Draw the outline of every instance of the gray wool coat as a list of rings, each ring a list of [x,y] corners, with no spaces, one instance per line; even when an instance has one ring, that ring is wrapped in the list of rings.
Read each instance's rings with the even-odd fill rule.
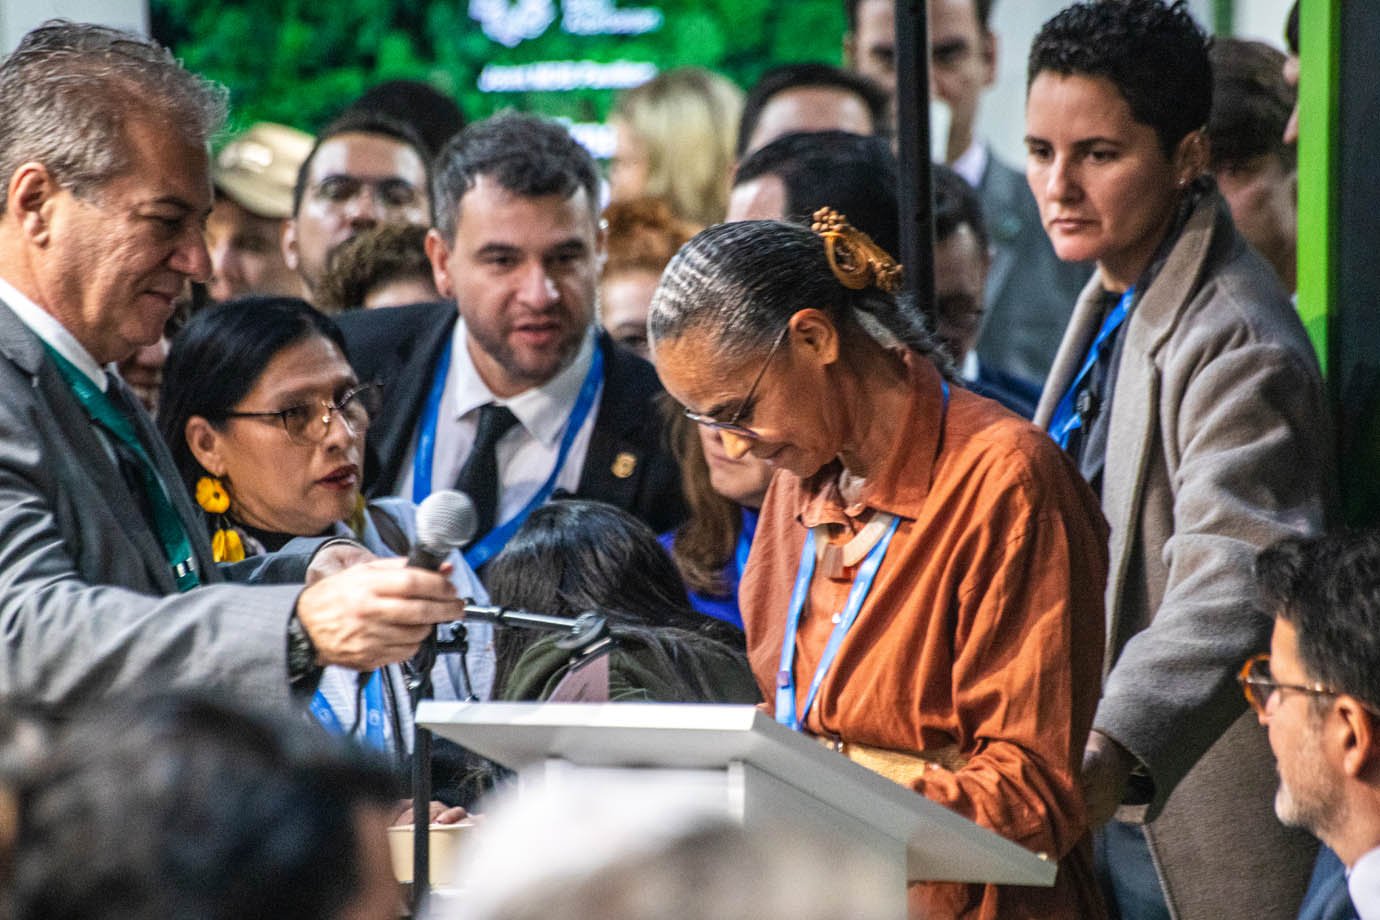
[[[1277,778],[1266,734],[1247,710],[1234,677],[1246,657],[1267,649],[1273,617],[1256,603],[1252,571],[1256,551],[1286,536],[1314,534],[1325,528],[1333,500],[1333,456],[1328,410],[1317,360],[1294,309],[1269,267],[1238,234],[1224,202],[1215,191],[1201,197],[1160,272],[1129,317],[1113,398],[1103,488],[1103,508],[1111,528],[1104,692],[1093,726],[1130,750],[1150,773],[1155,795],[1147,806],[1121,808],[1118,818],[1143,822],[1171,913],[1180,920],[1292,920],[1307,882],[1315,846],[1311,836],[1282,828],[1272,812]],[[1099,326],[1100,276],[1096,273],[1081,295],[1057,356],[1034,421],[1047,427],[1056,404],[1072,380]]]

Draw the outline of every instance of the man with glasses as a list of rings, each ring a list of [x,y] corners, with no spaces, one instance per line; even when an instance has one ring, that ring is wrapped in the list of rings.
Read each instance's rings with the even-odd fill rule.
[[[207,142],[225,118],[225,91],[186,71],[162,47],[127,32],[54,20],[30,32],[0,67],[0,370],[0,635],[0,699],[17,696],[61,706],[148,686],[181,686],[281,707],[310,698],[325,664],[367,671],[409,657],[437,623],[455,620],[461,611],[453,586],[439,574],[384,564],[356,566],[301,587],[307,561],[303,556],[269,558],[233,574],[296,580],[297,584],[229,585],[214,561],[204,526],[151,419],[106,367],[157,341],[189,282],[207,280],[211,265],[202,230],[213,203]],[[330,547],[317,555],[318,574],[351,561],[349,553]]]
[[[386,223],[429,226],[431,219],[428,164],[424,145],[413,129],[382,114],[365,110],[349,110],[325,128],[299,170],[293,197],[292,215],[283,230],[282,245],[285,263],[300,275],[314,301],[334,249],[364,230]]]
[[[1348,869],[1345,881],[1304,905],[1309,917],[1380,919],[1380,533],[1283,540],[1262,552],[1256,562],[1256,580],[1264,607],[1275,616],[1270,653],[1248,660],[1239,678],[1246,696],[1269,735],[1280,775],[1274,810],[1284,824],[1309,830],[1333,850]]]

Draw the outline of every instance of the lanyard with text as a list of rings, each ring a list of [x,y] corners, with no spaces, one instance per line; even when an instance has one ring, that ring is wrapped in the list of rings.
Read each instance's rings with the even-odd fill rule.
[[[170,498],[152,459],[139,439],[132,420],[91,380],[55,350],[45,344],[46,349],[64,379],[91,419],[121,443],[135,458],[142,487],[153,514],[156,532],[180,593],[200,585],[188,533]]]
[[[1102,348],[1127,317],[1136,290],[1133,285],[1119,299],[1115,307],[1106,317],[1078,373],[1056,407],[1050,422],[1049,433],[1060,447],[1066,449],[1074,432],[1082,428],[1085,420],[1082,413],[1077,407],[1077,399],[1079,388],[1099,359]]]
[[[790,603],[776,681],[775,717],[778,722],[796,731],[801,731],[821,686],[867,597],[900,522],[900,516],[892,516],[885,533],[864,557],[856,574],[844,607],[815,670],[802,710],[797,714],[796,686],[794,670],[798,627],[807,600],[817,558],[817,538],[814,528],[806,535]],[[940,422],[941,435],[949,397],[949,386],[945,380],[942,385],[944,410]]]
[[[386,751],[387,747],[385,728],[385,711],[382,688],[383,671],[374,671],[363,687],[363,712],[366,744],[374,750]],[[322,692],[318,689],[311,700],[310,708],[317,721],[330,732],[337,735],[347,734],[345,728]]]
[[[531,512],[549,499],[566,461],[572,444],[588,417],[603,380],[603,350],[596,343],[591,358],[591,363],[567,422],[553,469],[544,483],[516,515],[485,534],[463,554],[472,568],[478,569],[501,550]],[[413,501],[419,503],[430,494],[435,446],[435,432],[450,359],[451,344],[447,344],[437,368],[420,424],[414,462]]]

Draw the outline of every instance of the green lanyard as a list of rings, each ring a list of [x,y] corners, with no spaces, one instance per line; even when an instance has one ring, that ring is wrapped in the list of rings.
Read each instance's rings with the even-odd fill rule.
[[[54,349],[45,343],[45,348],[65,380],[91,419],[130,449],[139,461],[139,475],[154,515],[157,532],[175,579],[177,590],[182,593],[200,584],[187,532],[147,451],[137,435],[132,422],[90,378],[75,367]]]

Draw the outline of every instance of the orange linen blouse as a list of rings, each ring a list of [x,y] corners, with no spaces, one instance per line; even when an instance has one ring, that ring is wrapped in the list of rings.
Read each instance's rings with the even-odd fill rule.
[[[805,482],[784,471],[774,478],[765,501],[740,593],[750,661],[769,708],[773,706],[785,621],[807,527],[825,526],[830,545],[841,546],[862,528],[874,508],[902,518],[876,579],[803,725],[812,733],[852,743],[926,755],[958,769],[932,766],[910,784],[915,790],[1017,843],[1061,861],[1054,888],[928,883],[910,887],[911,913],[928,918],[1097,918],[1105,915],[1092,873],[1088,828],[1077,775],[1100,690],[1108,534],[1096,498],[1063,452],[1042,432],[988,399],[954,386],[945,410],[940,375],[929,361],[911,361],[912,398],[892,455],[865,483],[859,504],[845,508],[837,482],[841,468],[836,461]],[[823,564],[817,566],[798,631],[795,672],[798,712],[833,627],[831,616],[843,608],[857,566],[830,578]]]

